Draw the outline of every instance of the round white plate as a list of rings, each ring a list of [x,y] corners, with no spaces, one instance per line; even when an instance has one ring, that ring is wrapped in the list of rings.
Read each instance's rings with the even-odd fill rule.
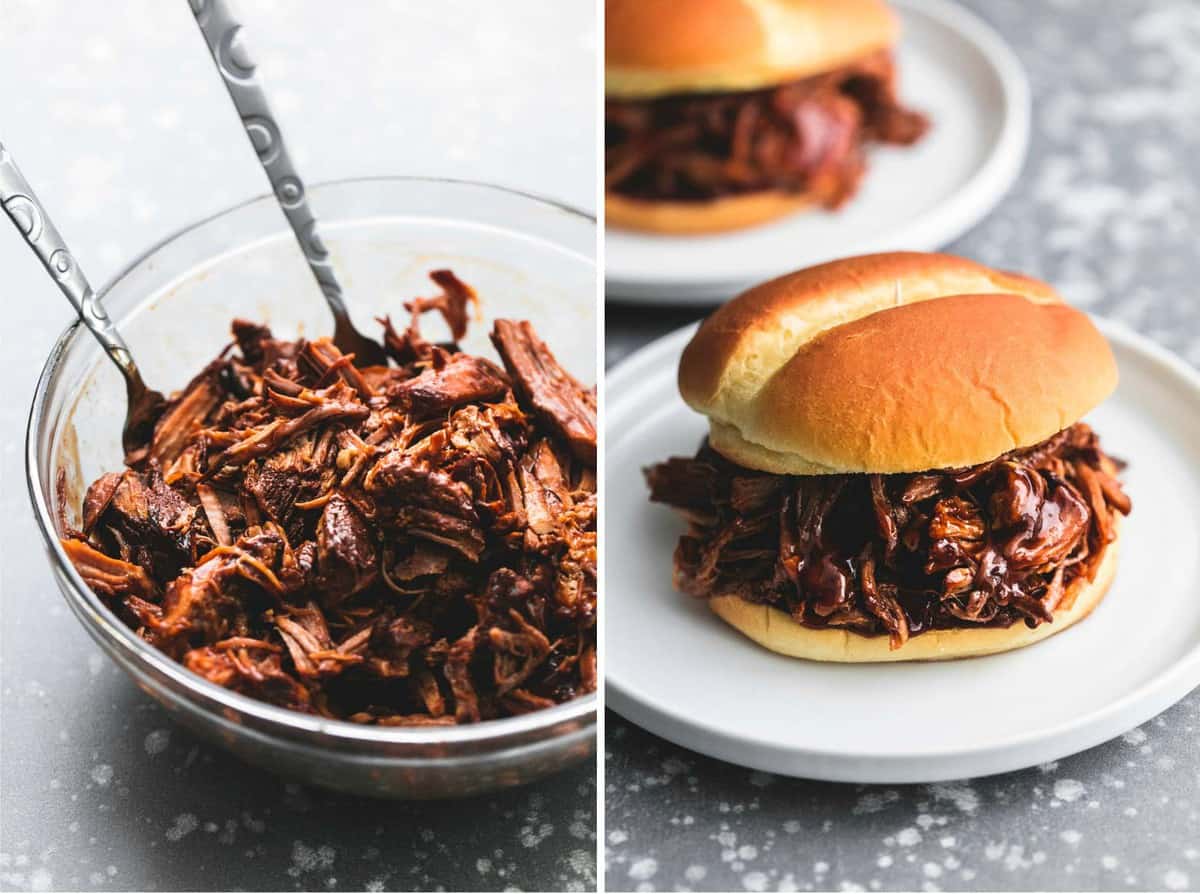
[[[948,244],[980,220],[1012,185],[1022,164],[1028,143],[1030,112],[1029,89],[1020,63],[1000,37],[980,20],[946,0],[898,0],[904,30],[899,50],[900,85],[905,100],[931,117],[933,125],[926,137],[913,147],[875,147],[860,191],[841,211],[802,213],[767,225],[735,233],[687,237],[657,236],[612,228],[606,232],[606,284],[609,295],[649,303],[688,303],[726,299],[748,286],[785,272],[845,255],[850,247],[856,254],[897,249],[932,250]]]
[[[691,750],[760,770],[819,779],[868,783],[928,782],[1006,772],[1080,752],[1147,721],[1200,683],[1200,374],[1156,345],[1124,328],[1097,320],[1114,347],[1122,378],[1117,392],[1089,417],[1110,452],[1131,461],[1124,479],[1134,507],[1122,530],[1119,570],[1110,593],[1087,620],[1038,644],[997,656],[932,663],[841,665],[790,659],[765,650],[728,627],[699,600],[672,591],[672,552],[684,525],[670,509],[650,503],[640,469],[672,455],[692,455],[706,431],[705,421],[682,404],[675,387],[675,366],[692,327],[669,335],[632,356],[607,377],[605,578],[607,699],[610,706],[645,729]]]

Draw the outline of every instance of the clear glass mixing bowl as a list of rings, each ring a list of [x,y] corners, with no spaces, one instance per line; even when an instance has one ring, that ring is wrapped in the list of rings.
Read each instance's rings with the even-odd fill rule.
[[[33,400],[27,438],[27,472],[31,498],[59,586],[73,612],[106,653],[180,722],[253,764],[329,788],[383,797],[416,798],[466,795],[530,781],[594,754],[597,701],[595,693],[540,712],[460,727],[384,728],[312,717],[254,700],[209,683],[142,641],[113,615],[83,582],[60,546],[56,502],[61,493],[70,519],[77,520],[82,494],[96,476],[122,467],[120,438],[125,403],[123,381],[86,330],[76,323],[63,332],[46,363]],[[595,220],[575,210],[494,186],[459,181],[382,178],[331,182],[310,187],[311,200],[322,221],[322,232],[360,330],[374,336],[379,330],[371,318],[387,314],[404,321],[403,299],[434,293],[426,272],[448,266],[481,295],[484,321],[473,326],[464,344],[467,349],[490,354],[490,320],[504,316],[530,319],[566,367],[583,382],[594,382],[597,374]],[[166,392],[180,388],[229,341],[229,322],[235,315],[269,323],[280,337],[330,332],[333,322],[273,197],[266,195],[209,218],[170,237],[138,258],[101,291],[104,305],[126,338],[150,385]],[[429,334],[441,335],[429,319]]]

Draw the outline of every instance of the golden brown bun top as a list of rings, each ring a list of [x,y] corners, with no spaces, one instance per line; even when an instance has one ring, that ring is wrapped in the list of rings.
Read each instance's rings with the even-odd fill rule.
[[[684,351],[679,370],[679,388],[687,404],[709,417],[712,447],[742,465],[778,473],[905,472],[978,464],[1015,448],[1035,444],[1078,420],[1114,390],[1117,374],[1110,348],[1087,316],[1065,305],[1050,286],[1028,277],[996,271],[962,258],[942,254],[892,253],[844,259],[799,271],[751,289],[710,315]]]
[[[751,90],[822,73],[842,66],[870,52],[892,46],[899,30],[895,16],[882,0],[636,0],[606,0],[606,94],[615,97],[648,97],[672,93]]]

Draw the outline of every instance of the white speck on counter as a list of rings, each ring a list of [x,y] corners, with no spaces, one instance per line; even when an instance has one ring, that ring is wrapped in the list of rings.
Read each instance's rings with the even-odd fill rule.
[[[899,792],[893,789],[888,789],[880,792],[874,791],[865,792],[860,796],[851,811],[853,815],[863,815],[876,813],[882,811],[889,805],[896,802],[901,798]]]
[[[574,849],[566,857],[566,865],[577,878],[570,884],[577,886],[577,890],[593,890],[596,886],[595,856],[593,851],[581,849]]]
[[[143,745],[146,754],[152,756],[160,754],[168,748],[170,739],[170,732],[166,729],[156,729],[147,734],[144,740]]]
[[[519,840],[523,847],[530,849],[538,847],[541,843],[553,833],[553,825],[547,823],[543,823],[537,826],[529,825],[522,827]]]
[[[293,841],[292,854],[292,864],[287,871],[289,876],[298,877],[303,874],[331,869],[336,859],[336,851],[326,844],[315,848],[306,845],[303,841]]]
[[[661,765],[663,772],[669,776],[673,776],[688,772],[689,766],[686,762],[676,757],[672,757],[663,761]]]
[[[1170,869],[1164,875],[1163,880],[1164,884],[1167,889],[1177,891],[1188,889],[1189,880],[1187,874],[1177,869]]]
[[[918,844],[922,841],[922,836],[916,827],[909,827],[902,830],[896,834],[895,839],[896,843],[903,847],[912,847]]]
[[[979,795],[968,783],[940,783],[929,786],[929,791],[936,801],[950,801],[960,812],[971,814],[976,811],[980,803]]]
[[[1004,858],[1004,867],[1011,872],[1020,869],[1027,869],[1034,864],[1032,860],[1028,859],[1024,856],[1025,848],[1021,845],[1011,845],[1008,850]]]
[[[766,891],[769,882],[769,878],[765,873],[758,871],[753,871],[745,874],[742,878],[742,883],[744,888],[749,891],[760,892]]]
[[[165,837],[170,841],[177,842],[193,832],[199,827],[199,823],[195,815],[190,813],[185,813],[176,816],[173,823],[165,833]]]
[[[1129,731],[1122,736],[1123,741],[1128,744],[1136,746],[1144,745],[1148,737],[1146,732],[1139,727]]]
[[[645,857],[633,861],[628,872],[629,877],[637,881],[647,881],[652,878],[657,872],[658,866],[657,861],[653,858]]]
[[[1085,794],[1086,790],[1084,785],[1076,779],[1059,779],[1054,784],[1054,797],[1063,802],[1070,803],[1076,801]]]
[[[595,829],[591,821],[591,816],[584,811],[576,811],[573,819],[568,828],[568,834],[577,839],[582,840],[595,840]]]

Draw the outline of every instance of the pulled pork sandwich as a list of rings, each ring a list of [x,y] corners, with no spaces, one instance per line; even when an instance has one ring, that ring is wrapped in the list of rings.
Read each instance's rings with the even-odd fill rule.
[[[606,215],[613,226],[667,233],[713,232],[752,226],[813,205],[835,210],[853,195],[865,170],[865,149],[870,143],[912,144],[926,132],[928,121],[898,101],[892,48],[897,38],[897,20],[881,0],[606,0]]]
[[[412,319],[402,332],[383,319],[384,342],[394,364],[358,368],[327,339],[284,341],[250,321],[233,321],[234,342],[169,402],[148,443],[127,454],[125,470],[104,475],[88,488],[77,530],[63,520],[64,549],[85,582],[140,636],[210,682],[297,711],[371,724],[412,726],[466,723],[541,709],[596,688],[596,396],[564,371],[527,322],[496,320],[491,338],[503,365],[458,350],[476,294],[449,271],[435,271],[440,294],[406,304]],[[443,314],[455,342],[434,345],[423,337],[417,320],[431,309]]]
[[[1114,576],[1120,519],[1132,508],[1116,477],[1120,464],[1105,454],[1094,431],[1078,420],[1114,390],[1118,373],[1108,344],[1085,315],[1065,305],[1047,284],[947,255],[898,253],[844,259],[790,274],[745,292],[709,317],[686,348],[679,369],[679,389],[689,406],[709,417],[709,436],[695,457],[670,459],[645,471],[653,500],[678,508],[690,523],[675,552],[675,583],[684,592],[706,599],[721,618],[761,645],[789,656],[844,662],[944,659],[1012,650],[1064,630],[1096,608]]]

